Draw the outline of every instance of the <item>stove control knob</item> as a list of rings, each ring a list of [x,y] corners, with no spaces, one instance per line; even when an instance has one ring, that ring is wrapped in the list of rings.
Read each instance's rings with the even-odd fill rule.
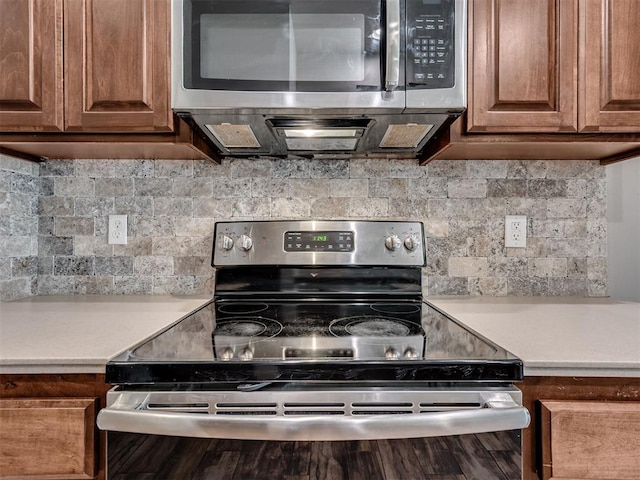
[[[238,356],[240,359],[245,361],[250,360],[253,358],[253,351],[247,346],[241,350]]]
[[[220,358],[223,360],[229,360],[233,358],[233,352],[232,348],[228,347],[225,347],[220,353]]]
[[[252,238],[246,235],[241,235],[239,239],[239,248],[240,250],[247,251],[251,250],[252,246],[253,246],[253,242]]]
[[[385,241],[385,245],[388,250],[394,251],[399,249],[402,245],[402,243],[400,239],[397,235],[391,235],[387,237]]]
[[[393,348],[389,347],[391,348],[386,349],[385,354],[385,359],[390,360],[396,360],[400,358],[400,355],[398,351]]]
[[[405,238],[404,243],[405,248],[409,251],[413,251],[417,249],[419,245],[419,241],[413,236],[407,236],[409,237]]]
[[[220,249],[227,251],[231,250],[233,247],[234,242],[232,238],[230,236],[226,235],[221,235],[219,238],[218,245]]]
[[[403,356],[407,359],[417,359],[418,355],[414,348],[408,347],[404,352]]]

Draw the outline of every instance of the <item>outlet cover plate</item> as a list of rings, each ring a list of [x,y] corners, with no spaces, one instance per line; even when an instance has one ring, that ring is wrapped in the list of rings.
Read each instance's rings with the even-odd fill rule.
[[[527,222],[527,217],[522,215],[507,215],[505,218],[505,246],[511,248],[526,248]]]
[[[127,244],[127,215],[109,215],[108,230],[108,244]]]

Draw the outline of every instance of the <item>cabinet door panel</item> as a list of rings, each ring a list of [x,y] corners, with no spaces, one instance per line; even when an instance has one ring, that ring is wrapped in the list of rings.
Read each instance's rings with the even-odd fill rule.
[[[66,131],[100,131],[119,132],[142,131],[168,131],[172,128],[169,99],[169,4],[167,0],[65,0],[65,95],[67,107]]]
[[[93,479],[97,472],[97,461],[96,450],[97,444],[96,429],[94,421],[96,413],[96,398],[60,398],[58,399],[0,399],[0,477],[55,479]]]
[[[60,131],[63,127],[62,45],[62,0],[0,0],[0,91],[0,129],[4,131]]]
[[[640,449],[640,403],[632,402],[565,401],[552,401],[542,400],[541,405],[541,427],[543,479],[565,479],[602,480],[606,479],[625,480],[636,480],[640,467],[640,458],[637,454]]]
[[[577,5],[575,0],[535,0],[476,0],[470,2],[472,23],[469,60],[470,84],[468,123],[468,131],[520,132],[576,131],[577,51]]]
[[[640,3],[636,0],[582,0],[580,7],[580,32],[579,50],[581,67],[579,82],[580,88],[579,125],[580,131],[627,132],[640,132]]]

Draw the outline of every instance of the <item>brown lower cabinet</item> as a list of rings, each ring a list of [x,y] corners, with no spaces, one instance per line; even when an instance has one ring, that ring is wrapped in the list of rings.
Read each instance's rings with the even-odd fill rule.
[[[97,448],[98,444],[93,423],[95,418],[97,398],[53,398],[51,399],[0,399],[0,450],[0,475],[22,477],[37,476],[41,478],[63,476],[72,479],[94,479],[98,470]]]
[[[104,375],[84,374],[63,375],[0,375],[0,479],[40,479],[44,480],[79,479],[105,479],[105,435],[97,430],[95,420],[98,412],[105,404],[106,391],[110,388],[105,382]]]
[[[523,433],[523,476],[525,480],[551,479],[578,480],[637,480],[640,464],[640,378],[562,377],[527,377],[518,386],[523,392],[523,403],[532,414],[531,424]]]
[[[637,453],[640,447],[640,378],[558,377],[527,377],[518,385],[523,392],[523,402],[532,414],[532,423],[523,433],[523,480],[552,479],[636,479],[640,466]],[[95,415],[105,404],[106,393],[110,387],[101,374],[71,374],[67,375],[0,375],[0,478],[23,479],[29,478],[50,479],[105,479],[105,435],[95,428]]]
[[[603,479],[636,480],[640,474],[640,402],[575,401],[543,400],[540,404],[539,417],[541,445],[541,471],[543,479]]]

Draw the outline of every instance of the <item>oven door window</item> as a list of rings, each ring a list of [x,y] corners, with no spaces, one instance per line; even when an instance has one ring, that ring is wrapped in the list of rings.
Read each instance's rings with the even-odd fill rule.
[[[380,0],[287,0],[283,1],[201,0],[184,0],[184,83],[186,88],[212,90],[257,91],[382,91],[382,70],[383,14]]]

